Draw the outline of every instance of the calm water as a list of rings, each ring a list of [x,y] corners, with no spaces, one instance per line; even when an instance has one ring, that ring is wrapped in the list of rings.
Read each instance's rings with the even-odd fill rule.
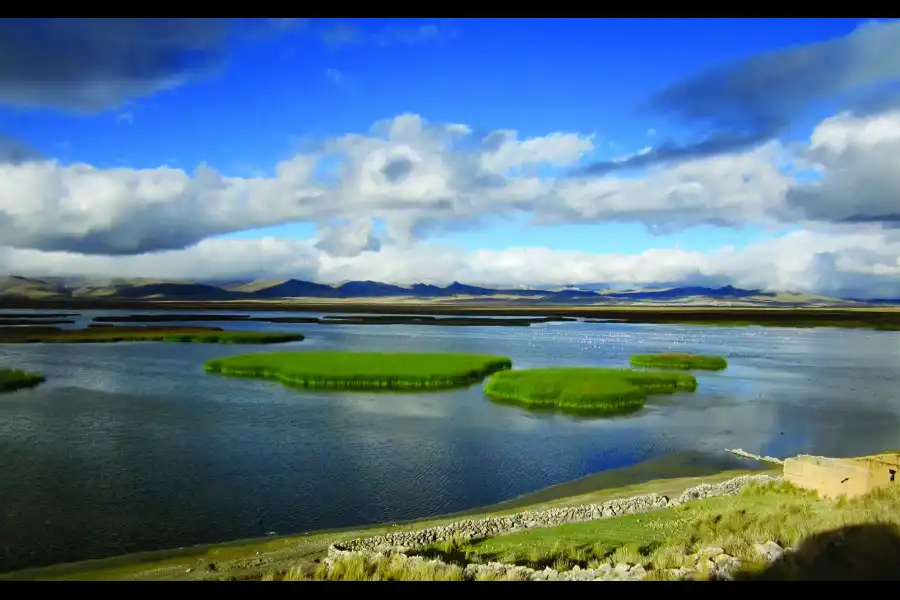
[[[900,446],[900,334],[887,332],[564,323],[520,328],[450,328],[403,326],[336,326],[228,323],[224,327],[303,331],[308,340],[280,348],[498,353],[512,357],[517,368],[555,365],[624,366],[632,353],[676,350],[726,355],[732,364],[724,373],[701,374],[698,393],[652,398],[642,412],[619,419],[586,419],[540,414],[494,404],[484,398],[480,386],[450,392],[403,395],[299,391],[268,382],[205,375],[201,364],[210,358],[260,350],[264,347],[135,343],[105,345],[0,345],[0,364],[43,371],[49,380],[40,388],[0,396],[0,571],[133,552],[283,533],[408,519],[463,510],[502,501],[575,478],[680,451],[713,451],[734,447],[779,457],[803,452],[852,456]]]

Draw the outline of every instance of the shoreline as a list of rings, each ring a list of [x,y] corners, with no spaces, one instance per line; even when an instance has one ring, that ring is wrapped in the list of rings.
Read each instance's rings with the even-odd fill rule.
[[[558,484],[497,503],[456,512],[401,521],[316,530],[304,533],[280,534],[165,549],[141,551],[107,557],[14,570],[0,574],[0,580],[62,579],[68,580],[141,579],[253,578],[250,573],[325,556],[331,543],[339,540],[450,522],[457,519],[502,514],[530,509],[580,504],[592,499],[624,497],[647,491],[678,492],[700,483],[715,482],[739,475],[770,472],[775,467],[749,459],[735,457],[724,451],[718,453],[702,452],[682,452],[620,468],[610,469]],[[202,562],[237,563],[205,577],[196,569],[185,572],[198,564]]]
[[[692,325],[800,327],[834,327],[900,330],[900,309],[877,307],[727,307],[607,305],[466,303],[432,302],[352,301],[311,299],[242,301],[124,300],[35,300],[0,298],[0,309],[65,310],[84,310],[221,311],[254,313],[263,312],[291,312],[296,313],[398,315],[509,317],[568,317],[613,320],[617,322],[665,325]]]

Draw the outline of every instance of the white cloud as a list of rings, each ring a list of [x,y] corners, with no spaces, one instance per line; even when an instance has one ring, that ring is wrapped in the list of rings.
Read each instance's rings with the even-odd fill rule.
[[[875,286],[895,276],[900,248],[888,227],[899,221],[900,173],[900,111],[873,116],[838,115],[819,124],[800,153],[775,141],[743,152],[693,160],[636,175],[550,176],[535,167],[550,165],[556,173],[576,165],[595,150],[594,136],[560,132],[529,138],[505,129],[478,136],[465,124],[434,124],[409,113],[374,125],[369,132],[324,140],[315,153],[298,154],[275,165],[271,176],[229,177],[203,164],[191,173],[173,167],[100,169],[86,164],[65,164],[17,150],[0,163],[0,237],[6,270],[38,269],[131,273],[152,269],[162,276],[197,276],[205,260],[222,272],[273,276],[301,271],[319,277],[408,279],[455,273],[450,279],[490,282],[512,277],[516,283],[552,283],[617,278],[626,283],[720,277],[739,283],[823,289],[838,286]],[[421,242],[442,229],[480,227],[488,219],[518,214],[530,215],[538,226],[561,223],[640,222],[656,233],[703,224],[737,227],[750,223],[776,227],[801,224],[807,231],[739,251],[725,249],[710,255],[658,248],[635,256],[596,256],[529,248],[464,255]],[[313,222],[320,227],[315,239],[304,243],[269,239],[256,251],[267,267],[244,255],[232,265],[216,263],[216,250],[233,257],[227,241],[207,239],[218,234],[262,227],[293,221]],[[797,180],[793,172],[812,165],[819,174],[813,181]],[[373,219],[385,223],[384,234],[374,232]]]
[[[341,85],[345,80],[345,75],[340,71],[336,69],[330,68],[326,70],[325,74],[329,81],[336,85]]]
[[[242,279],[290,277],[333,283],[351,279],[369,279],[404,284],[419,282],[446,284],[454,280],[491,286],[552,285],[599,282],[632,286],[670,283],[738,286],[857,296],[900,297],[900,234],[860,225],[826,233],[803,230],[737,249],[729,247],[703,252],[661,247],[630,255],[559,251],[541,247],[522,247],[468,252],[424,242],[410,249],[392,245],[359,249],[370,231],[365,223],[349,223],[343,230],[361,252],[336,254],[309,239],[301,241],[268,237],[260,239],[210,239],[183,250],[115,257],[0,248],[0,270],[32,276],[81,275],[95,277],[136,276],[182,279]]]

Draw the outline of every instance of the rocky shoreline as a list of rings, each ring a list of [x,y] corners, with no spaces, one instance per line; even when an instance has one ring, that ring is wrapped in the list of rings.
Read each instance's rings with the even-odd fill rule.
[[[330,569],[336,560],[354,556],[362,556],[371,560],[381,560],[389,557],[394,560],[450,566],[439,560],[429,560],[412,554],[430,545],[454,539],[461,540],[480,539],[535,528],[582,522],[619,516],[644,513],[676,506],[693,500],[738,494],[747,484],[779,481],[782,477],[766,475],[743,475],[718,484],[703,484],[687,489],[676,499],[654,493],[600,503],[522,512],[508,515],[462,520],[445,525],[414,531],[393,532],[367,538],[359,538],[330,545],[324,564]],[[485,564],[470,563],[462,569],[464,579],[500,578],[526,580],[592,581],[597,580],[638,580],[646,578],[647,572],[643,566],[625,563],[601,565],[598,569],[583,569],[577,566],[569,571],[558,571],[548,568],[538,571],[522,566],[492,562]],[[727,579],[740,565],[740,560],[726,554],[719,548],[709,548],[686,559],[695,566],[673,570],[672,575],[682,578],[692,573],[702,572],[716,579]],[[757,546],[757,550],[763,559],[769,561],[777,560],[785,551],[772,541]]]

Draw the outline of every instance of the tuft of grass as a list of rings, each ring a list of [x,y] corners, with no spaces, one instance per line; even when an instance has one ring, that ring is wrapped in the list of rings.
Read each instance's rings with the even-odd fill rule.
[[[665,368],[672,369],[722,370],[727,368],[728,362],[724,357],[678,353],[663,353],[661,354],[633,355],[630,359],[630,365],[638,367]]]
[[[312,577],[317,580],[338,581],[346,580],[361,581],[463,581],[463,572],[461,567],[429,561],[408,561],[397,555],[374,557],[358,555],[336,558],[330,569],[321,563]],[[289,571],[283,580],[304,580],[302,574],[293,579],[288,579],[294,571]]]
[[[629,412],[642,407],[648,393],[670,393],[681,390],[692,391],[696,389],[697,381],[691,374],[644,371],[625,369],[579,368],[549,368],[499,372],[490,378],[485,388],[486,395],[491,398],[531,408],[552,408],[580,412],[600,414],[612,414]]]
[[[467,354],[444,354],[366,353],[323,351],[300,351],[243,355],[208,361],[204,367],[207,372],[233,376],[273,379],[288,385],[312,388],[364,389],[442,389],[468,385],[480,381],[489,374],[511,367],[511,361],[507,357]]]
[[[20,370],[8,369],[0,368],[0,392],[10,392],[22,389],[34,387],[44,382],[46,378],[42,374]]]
[[[144,342],[217,343],[226,344],[269,344],[303,340],[305,336],[295,333],[259,332],[245,331],[225,331],[220,328],[204,327],[121,327],[111,326],[72,330],[36,331],[37,328],[22,328],[14,331],[10,327],[0,332],[0,343],[109,343],[135,341]]]

